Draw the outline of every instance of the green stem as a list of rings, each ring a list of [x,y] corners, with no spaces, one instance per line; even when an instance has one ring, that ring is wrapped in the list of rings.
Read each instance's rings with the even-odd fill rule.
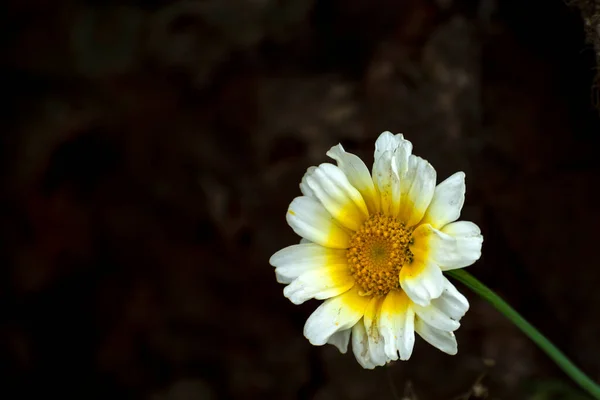
[[[600,400],[600,386],[591,379],[576,366],[551,342],[506,302],[490,289],[470,274],[462,269],[448,271],[448,274],[464,284],[489,302],[499,311],[518,327],[556,363],[565,373],[596,399]]]

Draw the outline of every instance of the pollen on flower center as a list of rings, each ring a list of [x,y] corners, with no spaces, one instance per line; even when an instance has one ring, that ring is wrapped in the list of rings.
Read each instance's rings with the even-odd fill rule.
[[[379,214],[375,214],[368,219],[352,237],[346,254],[351,273],[362,290],[361,295],[385,295],[391,290],[400,288],[399,274],[403,265],[412,262],[413,256],[409,248],[412,238],[412,228],[408,228],[394,218]]]

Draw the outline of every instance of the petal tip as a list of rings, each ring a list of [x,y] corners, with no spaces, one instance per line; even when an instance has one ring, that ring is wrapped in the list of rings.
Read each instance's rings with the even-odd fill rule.
[[[327,156],[335,160],[337,160],[345,151],[341,143],[339,143],[336,145],[331,147],[326,153]]]

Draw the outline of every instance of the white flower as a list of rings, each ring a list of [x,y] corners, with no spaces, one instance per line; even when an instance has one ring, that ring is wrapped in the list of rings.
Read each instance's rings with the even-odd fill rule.
[[[453,332],[460,326],[459,321],[469,308],[468,300],[443,276],[443,271],[469,266],[480,258],[483,238],[476,224],[465,221],[454,222],[459,218],[465,195],[465,173],[458,172],[436,186],[436,170],[425,160],[412,154],[412,144],[401,136],[383,132],[376,142],[372,175],[360,158],[345,151],[340,144],[331,148],[326,154],[337,162],[337,166],[327,163],[308,169],[299,186],[303,196],[295,198],[289,206],[287,222],[302,239],[301,243],[279,250],[270,259],[279,282],[287,284],[283,294],[297,305],[313,298],[325,301],[314,312],[305,323],[304,334],[313,345],[333,344],[345,354],[351,336],[354,355],[364,368],[374,368],[396,359],[407,360],[411,355],[415,339],[415,331],[425,340],[445,353],[456,354],[457,344]]]

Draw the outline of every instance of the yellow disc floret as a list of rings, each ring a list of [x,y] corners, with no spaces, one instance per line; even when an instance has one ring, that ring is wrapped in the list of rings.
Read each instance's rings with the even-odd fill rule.
[[[385,295],[391,290],[400,288],[399,275],[403,265],[412,262],[413,256],[409,248],[412,240],[412,228],[408,228],[394,218],[379,214],[375,214],[370,217],[352,237],[346,254],[351,273],[361,288],[360,295]]]

